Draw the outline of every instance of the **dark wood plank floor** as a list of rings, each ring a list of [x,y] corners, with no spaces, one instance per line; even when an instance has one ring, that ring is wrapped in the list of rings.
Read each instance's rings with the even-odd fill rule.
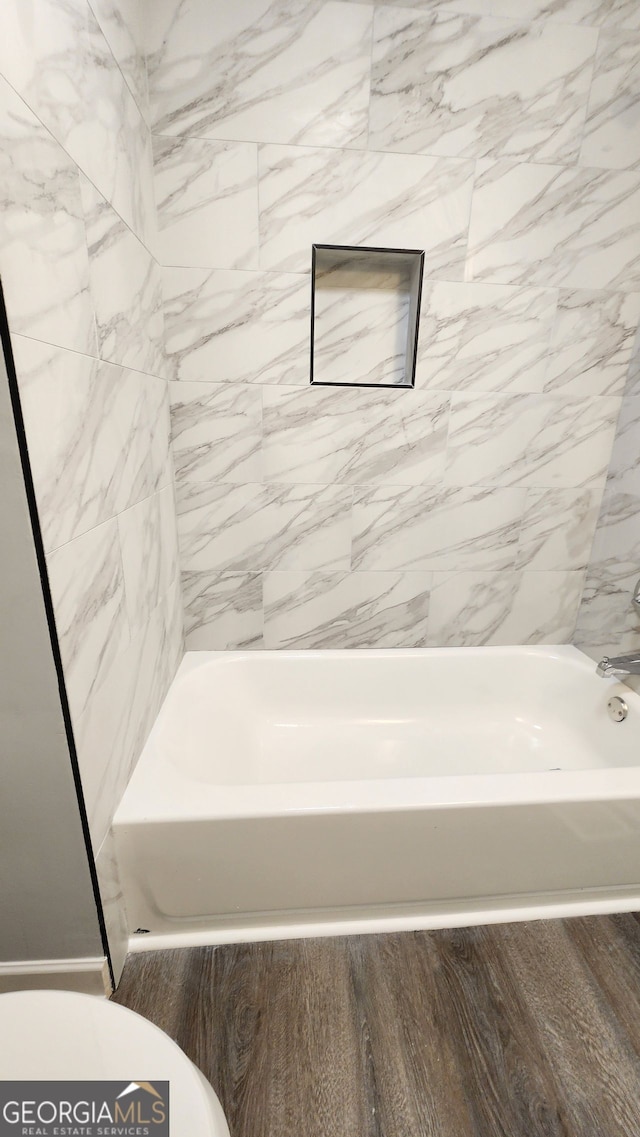
[[[115,1000],[146,1016],[173,1037],[208,1077],[219,1096],[235,1137],[640,1137],[640,921],[631,915],[425,932],[228,946],[129,956]]]

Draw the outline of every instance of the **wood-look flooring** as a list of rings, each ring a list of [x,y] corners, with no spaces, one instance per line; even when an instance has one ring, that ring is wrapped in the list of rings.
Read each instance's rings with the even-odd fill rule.
[[[429,932],[290,941],[130,955],[114,1000],[139,1012],[171,1035],[208,1077],[218,1094],[235,1137],[640,1137],[640,921],[634,914]]]

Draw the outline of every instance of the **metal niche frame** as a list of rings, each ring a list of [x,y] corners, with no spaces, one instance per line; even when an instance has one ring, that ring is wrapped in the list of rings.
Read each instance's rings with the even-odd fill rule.
[[[333,387],[361,387],[403,390],[414,388],[416,367],[422,285],[424,270],[425,250],[396,248],[325,244],[312,244],[310,373],[311,385]],[[318,378],[318,369],[315,358],[316,335],[318,319],[316,295],[319,278],[332,272],[347,271],[358,268],[362,272],[380,273],[395,271],[405,275],[408,304],[406,344],[404,360],[404,381],[398,383],[372,382],[324,379]]]

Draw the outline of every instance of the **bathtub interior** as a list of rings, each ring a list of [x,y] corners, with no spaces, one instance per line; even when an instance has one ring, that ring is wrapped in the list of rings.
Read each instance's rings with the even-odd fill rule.
[[[222,785],[257,785],[565,771],[637,765],[639,756],[634,736],[640,717],[640,697],[622,687],[630,711],[627,721],[616,725],[607,714],[607,701],[622,685],[596,677],[593,663],[573,647],[564,648],[341,652],[187,653],[150,742],[154,754],[191,780]]]

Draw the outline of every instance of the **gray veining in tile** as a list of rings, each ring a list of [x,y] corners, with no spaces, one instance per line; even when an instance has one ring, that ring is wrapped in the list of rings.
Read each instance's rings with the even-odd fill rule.
[[[144,627],[136,632],[128,644],[105,660],[98,685],[92,690],[86,711],[74,717],[74,730],[93,846],[98,849],[108,830],[116,807],[128,782],[176,669],[182,652],[181,623],[174,628],[171,610],[173,599],[169,593],[164,604],[159,604]]]
[[[86,708],[94,691],[99,687],[117,654],[126,648],[131,638],[126,609],[123,571],[116,519],[112,519],[65,544],[48,555],[47,564],[59,640],[72,719],[75,723]]]
[[[584,489],[533,489],[528,491],[520,531],[516,567],[532,571],[575,570],[584,569],[588,563],[602,495],[602,487]]]
[[[609,26],[636,29],[640,28],[640,15],[636,0],[518,0],[515,8],[516,0],[446,0],[444,5],[447,10],[460,13],[526,20],[538,19],[576,25]],[[443,5],[443,0],[388,0],[373,0],[378,5],[431,11]],[[371,0],[354,0],[359,3],[371,3]]]
[[[640,228],[636,222],[640,212],[640,173],[521,163],[489,162],[479,161],[472,205],[466,273],[467,280],[640,292]]]
[[[7,83],[0,76],[0,169],[2,173],[2,211],[0,215],[0,252],[4,293],[12,332],[35,337],[78,351],[94,354],[96,350],[95,320],[89,285],[89,264],[77,167]]]
[[[171,414],[173,451],[177,478],[190,481],[257,482],[262,481],[262,401],[260,388],[234,385],[179,382],[171,384]]]
[[[228,650],[261,648],[263,644],[263,607],[262,574],[258,572],[194,572],[188,571],[183,574],[182,585],[185,607],[186,635],[186,650]]]
[[[569,643],[574,632],[584,577],[583,571],[568,572],[510,572],[504,573],[460,572],[447,575],[438,573],[434,575],[429,626],[429,646],[488,646],[504,644]]]
[[[4,0],[0,28],[0,71],[80,168],[141,239],[151,204],[145,196],[145,182],[138,174],[149,159],[148,130],[130,90],[88,3],[56,0],[31,0],[28,9],[21,0]]]
[[[576,626],[575,643],[585,651],[592,647],[599,647],[596,658],[604,654],[615,655],[626,651],[637,650],[640,633],[640,614],[632,602],[633,592],[639,576],[638,561],[631,568],[627,562],[619,566],[608,567],[597,564],[590,566],[587,574]]]
[[[640,100],[640,16],[637,35],[630,30],[600,30],[595,73],[591,88],[583,142],[580,157],[581,163],[586,166],[599,166],[616,169],[638,168],[640,164],[640,140],[638,126],[638,104]]]
[[[80,177],[90,261],[90,282],[96,317],[100,356],[110,362],[123,364],[151,374],[162,375],[164,370],[162,287],[159,267],[148,250],[86,178]]]
[[[351,489],[337,485],[233,485],[181,482],[178,487],[178,521],[182,571],[237,570],[253,571],[265,568],[298,569],[340,569],[349,567],[351,533],[350,528]]]
[[[560,290],[556,318],[548,356],[545,384],[545,390],[582,395],[621,395],[624,391],[640,314],[640,294]]]
[[[90,0],[90,5],[106,39],[143,116],[148,119],[148,100],[146,66],[141,44],[143,15],[143,0]]]
[[[353,510],[353,543],[352,568],[359,570],[458,570],[462,568],[497,571],[513,567],[517,553],[519,522],[524,510],[526,491],[519,488],[475,488],[401,487],[363,487],[354,489]]]
[[[556,309],[557,290],[456,282],[426,281],[423,288],[416,380],[416,386],[421,389],[497,391],[531,393],[543,390]]]
[[[212,21],[210,0],[193,0],[176,6],[170,28],[150,59],[154,99],[154,130],[166,134],[188,134],[211,138],[351,147],[366,144],[371,34],[371,9],[348,3],[253,0],[219,5]]]
[[[596,29],[544,23],[535,25],[464,15],[451,11],[446,4],[425,13],[406,8],[379,8],[375,14],[370,122],[370,144],[373,149],[467,157],[517,157],[527,160],[574,163],[578,155],[598,33]]]
[[[260,267],[298,272],[310,271],[311,243],[320,243],[424,249],[426,275],[438,275],[446,279],[462,279],[467,238],[474,162],[450,158],[269,145],[259,147],[260,205]]]
[[[158,213],[158,253],[161,264],[189,267],[250,269],[258,267],[258,225],[257,158],[255,144],[216,141],[194,138],[177,138],[156,136],[153,141],[156,198]]]
[[[633,444],[640,357],[631,355],[640,309],[640,153],[629,131],[637,85],[635,51],[640,12],[631,0],[462,0],[365,3],[325,0],[235,0],[211,26],[209,0],[156,0],[145,23],[156,128],[156,163],[168,373],[171,377],[183,579],[190,647],[340,646],[561,641],[571,637],[623,391],[620,433],[592,567],[604,583],[635,565],[634,508],[638,477]],[[313,242],[425,249],[426,272],[415,392],[309,387],[309,269]],[[346,380],[387,374],[389,309],[371,294],[358,309],[332,294],[327,352]],[[604,534],[619,547],[621,564],[606,552]]]
[[[264,639],[266,648],[312,648],[421,647],[426,645],[431,573],[352,572],[348,573],[267,572],[264,577]]]
[[[601,480],[606,474],[621,399],[613,397],[579,397],[547,395],[498,395],[454,394],[452,401],[445,481],[451,485],[522,485],[542,487],[580,486]]]
[[[162,599],[167,595],[177,575],[177,540],[173,486],[170,485],[118,515],[118,525],[129,626],[132,632],[146,624]]]
[[[406,485],[435,482],[441,479],[444,467],[449,407],[449,398],[440,392],[400,391],[347,388],[265,388],[263,392],[264,454],[265,479],[275,482],[326,482],[352,484],[380,481]]]
[[[609,492],[623,493],[630,496],[636,496],[640,504],[640,447],[639,443],[640,433],[640,397],[637,393],[623,397],[616,431],[616,435],[609,464],[607,486]]]
[[[15,335],[13,347],[44,547],[49,551],[86,532],[167,484],[172,477],[169,456],[169,406],[165,383],[155,378]]]
[[[199,382],[303,385],[309,382],[310,283],[307,275],[271,272],[164,268],[163,275],[166,354],[170,378]]]

